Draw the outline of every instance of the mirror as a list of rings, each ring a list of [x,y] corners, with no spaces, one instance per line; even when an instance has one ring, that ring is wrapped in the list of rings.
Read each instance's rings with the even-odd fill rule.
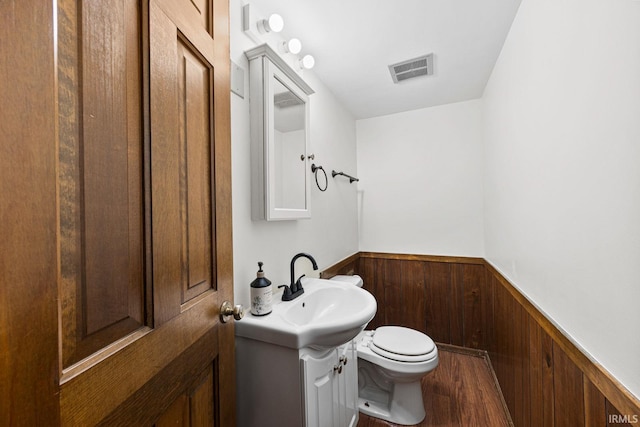
[[[304,209],[306,205],[305,180],[299,177],[306,177],[305,169],[306,163],[305,102],[283,84],[276,76],[274,86],[274,132],[275,164],[275,209],[291,208],[298,209]]]
[[[309,101],[308,96],[314,92],[289,65],[284,62],[266,43],[245,53],[250,62],[250,103],[251,125],[252,187],[252,219],[280,220],[311,218],[310,193],[310,161],[308,157],[309,135]]]

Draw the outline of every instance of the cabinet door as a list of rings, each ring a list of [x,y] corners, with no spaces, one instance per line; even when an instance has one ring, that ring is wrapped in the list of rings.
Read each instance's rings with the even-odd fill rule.
[[[302,357],[304,384],[304,396],[306,416],[306,427],[316,427],[339,426],[339,408],[338,372],[333,370],[338,362],[338,358],[337,351],[332,351],[325,357],[316,359],[308,355]]]
[[[343,367],[343,371],[339,378],[340,383],[339,390],[343,394],[340,399],[341,405],[340,411],[341,417],[341,426],[356,427],[359,418],[358,403],[358,381],[357,350],[355,342],[350,342],[339,349],[339,356],[344,358]]]

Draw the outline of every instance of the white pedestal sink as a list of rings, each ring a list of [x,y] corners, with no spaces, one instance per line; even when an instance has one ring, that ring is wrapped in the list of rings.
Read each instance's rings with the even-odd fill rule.
[[[248,315],[235,324],[235,335],[296,349],[308,347],[318,349],[335,348],[351,340],[359,334],[375,315],[377,307],[375,298],[367,291],[358,287],[323,279],[303,278],[301,282],[305,290],[303,294],[294,300],[285,302],[279,300],[274,304],[272,313],[265,316]]]

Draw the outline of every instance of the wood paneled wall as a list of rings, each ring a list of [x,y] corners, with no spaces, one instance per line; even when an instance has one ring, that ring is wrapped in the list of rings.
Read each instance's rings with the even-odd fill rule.
[[[494,268],[485,262],[485,287],[487,292],[493,294],[492,318],[481,327],[493,329],[493,337],[485,349],[489,354],[506,402],[516,426],[568,426],[609,426],[632,425],[619,422],[619,414],[640,417],[640,401],[629,392],[602,367],[589,359],[556,327]]]
[[[373,293],[378,303],[378,311],[371,324],[372,328],[381,325],[397,325],[410,327],[428,334],[437,342],[473,348],[483,348],[488,344],[481,325],[484,294],[484,265],[482,259],[472,259],[395,255],[383,255],[363,253],[359,260],[357,270],[364,280],[365,288]]]
[[[487,350],[512,418],[516,427],[622,426],[620,415],[637,415],[640,419],[640,401],[625,389],[600,366],[590,360],[494,268],[482,258],[469,258],[360,252],[323,271],[322,277],[329,278],[336,274],[359,274],[364,280],[364,287],[376,297],[379,310],[369,326],[396,325],[410,327],[426,333],[437,342]]]

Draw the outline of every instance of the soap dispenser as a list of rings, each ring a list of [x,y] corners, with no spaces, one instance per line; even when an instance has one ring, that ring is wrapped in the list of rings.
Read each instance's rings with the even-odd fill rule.
[[[250,284],[251,288],[251,312],[253,315],[262,316],[271,313],[272,309],[272,288],[271,281],[264,277],[264,273],[262,269],[263,262],[258,262],[259,269],[257,273],[257,278]]]

